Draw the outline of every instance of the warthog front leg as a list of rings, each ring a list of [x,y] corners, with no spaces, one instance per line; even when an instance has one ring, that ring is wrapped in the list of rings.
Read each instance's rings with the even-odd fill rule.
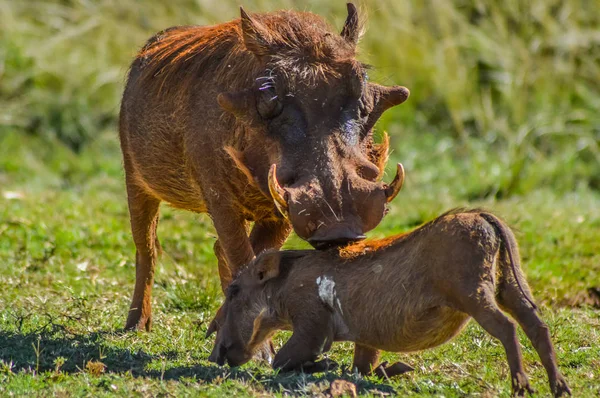
[[[291,225],[284,218],[277,221],[256,221],[250,234],[250,243],[256,256],[263,251],[271,249],[279,249],[284,243],[292,229]],[[256,353],[255,358],[267,362],[271,365],[275,352],[270,339],[263,343]]]
[[[222,204],[210,210],[218,237],[218,241],[214,245],[215,255],[217,256],[222,289],[225,290],[236,276],[242,266],[248,263],[255,257],[247,233],[247,222],[238,214],[232,213],[231,207]]]
[[[300,319],[294,319],[293,324],[293,334],[276,355],[273,364],[273,368],[285,371],[303,371],[308,373],[322,371],[330,369],[333,364],[329,361],[316,361],[317,357],[330,349],[333,341],[333,330],[331,320],[331,315],[328,310],[324,307],[321,309],[313,309],[309,311]]]
[[[293,371],[303,371],[307,373],[312,373],[327,370],[331,365],[329,362],[317,361],[318,357],[322,352],[327,340],[327,336],[316,329],[311,333],[305,332],[294,332],[292,336],[284,345],[276,355],[273,364],[273,368],[280,369],[284,372]]]
[[[291,225],[285,220],[277,221],[260,221],[256,222],[249,237],[247,235],[246,222],[240,219],[235,222],[235,218],[224,221],[219,221],[219,216],[212,218],[220,238],[215,242],[214,251],[217,258],[220,278],[223,292],[235,277],[239,269],[253,258],[254,254],[272,248],[278,249],[285,241],[291,230]],[[256,353],[255,358],[272,364],[274,352],[272,343],[269,339],[263,343]],[[223,323],[222,315],[220,308],[213,322],[216,330],[218,330],[218,325]],[[228,235],[220,235],[223,230],[227,231]],[[230,262],[232,258],[238,263]],[[231,235],[238,239],[230,239]],[[232,255],[226,255],[229,251]]]
[[[368,375],[378,367],[379,361],[381,353],[379,350],[369,347],[358,344],[355,344],[355,348],[352,369],[357,369],[358,372],[364,375]]]
[[[266,250],[273,249],[279,249],[284,244],[292,229],[290,223],[284,219],[274,221],[257,221],[254,225],[250,234],[250,240],[255,256]]]

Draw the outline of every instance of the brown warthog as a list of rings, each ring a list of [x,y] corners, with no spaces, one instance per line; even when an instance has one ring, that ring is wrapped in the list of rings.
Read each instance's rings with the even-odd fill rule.
[[[514,323],[502,312],[501,307],[517,320],[535,347],[548,374],[551,391],[557,396],[571,393],[559,370],[547,325],[538,317],[528,285],[521,271],[518,248],[512,231],[497,217],[482,210],[449,212],[409,233],[377,241],[356,243],[340,250],[266,252],[255,259],[227,289],[223,311],[225,320],[210,359],[220,364],[226,361],[233,366],[243,364],[251,358],[254,348],[278,329],[291,329],[294,333],[276,355],[273,366],[285,370],[305,369],[320,370],[325,367],[315,360],[321,353],[330,349],[333,341],[352,341],[374,349],[398,352],[409,352],[431,348],[446,342],[458,334],[472,317],[490,334],[501,341],[507,354],[514,394],[521,395],[531,390],[523,368],[521,352]]]
[[[299,236],[319,248],[363,239],[365,232],[375,227],[385,214],[386,205],[398,191],[394,185],[380,182],[389,149],[387,135],[381,144],[373,143],[373,126],[385,110],[406,100],[410,92],[402,86],[386,87],[368,81],[367,66],[356,60],[356,46],[361,28],[355,6],[349,4],[347,20],[340,34],[333,32],[321,18],[311,13],[288,11],[249,15],[242,10],[240,19],[213,26],[174,27],[157,34],[142,49],[131,66],[121,106],[120,130],[132,231],[136,249],[136,283],[126,328],[149,329],[151,325],[151,294],[156,259],[160,249],[156,233],[159,205],[163,200],[174,207],[211,215],[218,237],[215,247],[222,287],[227,286],[243,264],[248,263],[260,251],[281,246],[293,228]],[[254,222],[252,230],[248,231],[248,222]]]

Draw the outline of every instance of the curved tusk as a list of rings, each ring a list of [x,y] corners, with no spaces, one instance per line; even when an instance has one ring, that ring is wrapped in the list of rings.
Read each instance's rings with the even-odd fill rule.
[[[396,175],[394,179],[385,189],[385,193],[388,203],[392,201],[397,195],[400,191],[402,187],[404,182],[405,174],[403,166],[400,162],[397,165],[397,171]]]
[[[268,178],[268,183],[269,191],[279,212],[287,219],[287,213],[288,205],[284,197],[285,193],[284,189],[280,185],[277,180],[276,173],[276,164],[272,164],[269,171]]]

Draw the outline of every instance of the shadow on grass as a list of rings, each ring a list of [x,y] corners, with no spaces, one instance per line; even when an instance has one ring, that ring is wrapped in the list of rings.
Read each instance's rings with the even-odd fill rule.
[[[353,382],[356,386],[359,393],[375,390],[386,393],[395,393],[393,387],[380,383],[376,384],[348,373],[339,371],[315,375],[292,373],[279,374],[273,371],[221,367],[214,365],[201,365],[171,367],[165,366],[164,370],[147,370],[147,365],[156,360],[164,361],[176,360],[179,354],[174,351],[167,351],[156,354],[150,354],[142,350],[133,350],[108,346],[105,339],[108,336],[127,336],[126,332],[101,331],[88,334],[42,333],[14,333],[0,330],[0,359],[6,364],[12,363],[12,372],[43,372],[56,370],[57,358],[64,358],[59,371],[66,373],[74,373],[85,372],[88,361],[100,361],[106,365],[106,372],[110,374],[121,374],[129,372],[134,376],[143,378],[178,381],[185,378],[211,383],[226,380],[235,380],[251,383],[257,383],[270,392],[285,392],[293,394],[305,394],[307,385],[313,383],[319,385],[341,378]]]
[[[293,373],[279,373],[270,370],[255,372],[245,369],[197,365],[188,367],[184,366],[167,369],[163,372],[153,371],[146,373],[150,377],[159,377],[164,380],[179,380],[185,377],[200,380],[209,383],[216,381],[220,382],[227,379],[260,384],[263,388],[271,393],[304,394],[312,392],[306,389],[309,384],[328,387],[333,380],[342,379],[355,383],[357,394],[366,393],[376,391],[380,393],[394,394],[396,392],[392,386],[381,383],[374,383],[346,372],[342,371],[341,376],[339,371],[315,374]]]
[[[12,362],[12,372],[20,371],[37,370],[41,372],[56,369],[56,360],[60,357],[64,358],[64,363],[60,366],[60,370],[67,373],[79,372],[85,369],[87,362],[91,360],[104,362],[110,372],[121,373],[130,371],[135,375],[140,375],[144,373],[144,369],[147,364],[158,357],[147,353],[141,350],[135,351],[106,346],[104,338],[109,335],[115,335],[115,332],[103,331],[82,335],[73,335],[61,336],[57,333],[15,333],[0,331],[0,359],[7,363]],[[177,354],[173,352],[166,352],[161,354],[161,358],[173,359]]]

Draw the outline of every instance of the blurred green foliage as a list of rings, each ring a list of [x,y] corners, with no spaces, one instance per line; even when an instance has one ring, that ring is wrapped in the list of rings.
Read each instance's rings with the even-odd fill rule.
[[[581,185],[600,188],[600,29],[600,0],[516,0],[494,1],[472,0],[389,0],[360,2],[363,15],[367,17],[367,31],[360,45],[362,59],[374,65],[372,80],[406,85],[413,92],[409,101],[386,115],[379,126],[392,133],[392,143],[402,156],[411,157],[410,149],[419,148],[421,154],[439,145],[449,149],[452,162],[484,162],[490,156],[490,170],[495,167],[501,170],[480,189],[466,195],[499,197],[528,191],[532,187],[550,184],[569,191]],[[158,0],[0,0],[0,132],[14,131],[61,142],[77,153],[105,131],[115,131],[121,93],[127,69],[136,52],[154,32],[173,25],[216,23],[238,17],[238,1],[185,0],[170,2]],[[255,12],[287,8],[307,10],[320,14],[339,31],[346,14],[344,2],[277,0],[254,0],[242,2],[246,9]],[[536,164],[541,165],[541,175],[526,183],[528,169]]]

